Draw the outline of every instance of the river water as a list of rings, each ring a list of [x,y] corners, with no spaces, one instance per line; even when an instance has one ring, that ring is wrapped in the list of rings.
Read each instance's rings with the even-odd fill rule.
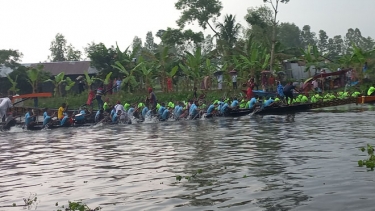
[[[357,167],[357,160],[367,158],[358,148],[369,143],[374,144],[375,106],[360,106],[350,105],[293,115],[271,116],[247,116],[239,118],[220,118],[209,120],[186,121],[114,126],[60,129],[45,131],[24,132],[20,130],[0,133],[0,206],[23,205],[23,198],[28,198],[30,193],[37,194],[37,199],[28,209],[39,210],[55,210],[71,201],[81,200],[92,208],[99,206],[105,211],[126,210],[130,211],[149,210],[298,210],[373,210],[375,173],[362,168]],[[182,179],[177,181],[176,176],[189,176],[201,169],[202,173],[195,176],[192,180]],[[0,210],[24,210],[25,206],[10,208],[1,206]]]

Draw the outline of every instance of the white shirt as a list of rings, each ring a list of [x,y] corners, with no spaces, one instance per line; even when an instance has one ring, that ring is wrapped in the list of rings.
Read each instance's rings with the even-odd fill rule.
[[[233,75],[232,78],[232,82],[237,82],[237,75]]]
[[[9,108],[13,107],[13,106],[10,99],[7,97],[5,98],[0,98],[0,109],[5,110],[7,110]]]
[[[312,82],[313,88],[317,88],[318,86],[318,82],[315,80]]]

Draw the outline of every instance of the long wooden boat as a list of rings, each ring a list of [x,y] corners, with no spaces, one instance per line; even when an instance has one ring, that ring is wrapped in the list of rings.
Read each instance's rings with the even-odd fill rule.
[[[226,117],[239,117],[248,115],[253,112],[253,109],[238,109],[234,110],[230,110],[223,115]]]
[[[375,96],[362,96],[357,98],[357,102],[355,103],[359,104],[370,103],[375,102]]]
[[[303,104],[291,105],[273,106],[264,108],[254,112],[254,114],[263,115],[271,115],[288,114],[307,111],[313,108],[313,103],[305,103]]]

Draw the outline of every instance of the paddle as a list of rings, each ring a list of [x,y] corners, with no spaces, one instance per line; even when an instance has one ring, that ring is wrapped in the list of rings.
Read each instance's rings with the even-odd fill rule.
[[[13,104],[13,106],[18,104],[31,98],[25,98]]]

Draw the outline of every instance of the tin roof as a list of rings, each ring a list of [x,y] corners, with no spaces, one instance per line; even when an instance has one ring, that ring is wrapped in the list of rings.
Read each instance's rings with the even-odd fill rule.
[[[98,72],[96,68],[90,67],[90,61],[65,61],[61,62],[56,62],[40,63],[36,63],[29,65],[33,67],[39,65],[43,65],[45,71],[50,72],[53,76],[63,72],[67,75],[80,75],[84,74],[85,71],[88,71],[88,74],[97,74]]]

